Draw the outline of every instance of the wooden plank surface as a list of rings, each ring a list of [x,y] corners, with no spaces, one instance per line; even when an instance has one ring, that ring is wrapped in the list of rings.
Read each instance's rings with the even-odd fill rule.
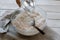
[[[40,9],[41,8],[47,12],[60,12],[60,5],[40,5]]]
[[[49,19],[53,19],[60,20],[60,12],[47,12],[47,18]]]
[[[47,19],[47,23],[48,27],[55,28],[60,28],[60,20],[57,20]]]

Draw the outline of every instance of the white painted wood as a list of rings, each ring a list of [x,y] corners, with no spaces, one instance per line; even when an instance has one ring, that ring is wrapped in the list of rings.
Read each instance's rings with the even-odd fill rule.
[[[40,5],[40,9],[41,8],[47,12],[60,12],[60,5]]]
[[[14,9],[18,8],[18,6],[15,1],[17,0],[0,0],[0,9]]]
[[[36,4],[41,5],[60,5],[60,1],[51,1],[47,0],[49,1],[36,1]]]
[[[0,10],[0,17],[4,14],[6,10]]]
[[[47,18],[50,19],[60,19],[60,12],[47,12]]]
[[[47,19],[47,26],[53,28],[60,28],[60,20],[53,20]]]

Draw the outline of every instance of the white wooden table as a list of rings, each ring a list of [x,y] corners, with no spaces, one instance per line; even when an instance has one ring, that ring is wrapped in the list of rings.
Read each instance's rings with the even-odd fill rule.
[[[37,5],[38,3],[40,7],[45,11],[46,11],[47,15],[47,19],[48,17],[47,21],[47,25],[57,33],[60,35],[60,1],[41,1],[37,3]],[[3,12],[7,10],[13,10],[18,8],[17,4],[16,4],[15,0],[0,0],[0,17],[1,17]],[[59,20],[56,20],[57,19]]]

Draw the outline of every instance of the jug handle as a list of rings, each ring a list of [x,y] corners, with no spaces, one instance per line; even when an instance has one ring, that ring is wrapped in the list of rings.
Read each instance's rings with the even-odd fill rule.
[[[17,5],[20,7],[21,7],[21,0],[16,0]]]

